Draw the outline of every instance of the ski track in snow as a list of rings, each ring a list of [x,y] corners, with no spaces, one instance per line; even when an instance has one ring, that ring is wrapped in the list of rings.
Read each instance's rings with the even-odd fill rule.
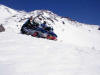
[[[76,22],[71,21],[66,18],[62,18],[53,13],[49,11],[38,10],[31,12],[28,13],[23,11],[16,11],[12,9],[2,5],[0,5],[0,23],[1,25],[2,23],[6,30],[5,32],[0,33],[0,75],[100,75],[100,31],[97,30],[98,26],[96,25],[88,25]],[[56,34],[58,35],[58,41],[54,41],[40,38],[37,38],[25,35],[20,34],[20,29],[22,25],[31,15],[36,16],[41,13],[42,13],[42,16],[39,17],[45,18],[42,20],[46,20],[48,24],[52,25]],[[62,22],[64,23],[66,24],[62,24]],[[48,19],[49,17],[49,21]]]

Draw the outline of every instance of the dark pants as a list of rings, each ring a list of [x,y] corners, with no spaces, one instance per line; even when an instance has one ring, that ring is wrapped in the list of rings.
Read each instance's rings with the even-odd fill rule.
[[[34,35],[32,34],[36,31],[35,30],[26,28],[27,27],[23,27],[22,32],[23,33],[24,31],[24,34],[30,35]]]

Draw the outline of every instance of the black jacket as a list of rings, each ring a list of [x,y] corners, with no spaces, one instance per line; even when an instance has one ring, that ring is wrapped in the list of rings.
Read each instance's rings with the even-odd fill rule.
[[[39,26],[39,24],[34,22],[33,20],[32,25],[29,19],[25,24],[23,24],[22,28],[25,27],[29,29],[34,29]]]
[[[38,28],[39,24],[34,22],[33,20],[32,24],[29,19],[25,24],[24,23],[21,29],[21,32],[24,33],[24,28],[30,29],[34,30]]]

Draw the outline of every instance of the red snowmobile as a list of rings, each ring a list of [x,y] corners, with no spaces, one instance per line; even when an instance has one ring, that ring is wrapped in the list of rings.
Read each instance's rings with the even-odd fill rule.
[[[53,31],[42,33],[44,32],[39,31],[35,31],[32,36],[35,37],[41,38],[45,38],[51,40],[57,40],[57,36]]]

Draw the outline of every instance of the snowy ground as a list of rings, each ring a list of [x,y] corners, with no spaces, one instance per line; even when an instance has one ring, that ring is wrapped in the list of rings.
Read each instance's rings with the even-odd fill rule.
[[[65,43],[63,43],[60,41],[53,41],[44,39],[36,38],[29,36],[19,34],[15,34],[11,32],[8,35],[8,32],[2,32],[4,33],[0,33],[0,75],[100,75],[100,50],[90,47],[81,47]]]
[[[0,34],[0,75],[100,75],[100,31],[98,30],[97,30],[99,26],[95,25],[90,25],[84,24],[74,21],[68,20],[67,18],[63,18],[49,11],[45,10],[38,10],[31,12],[17,11],[3,5],[0,5],[0,24],[1,24],[5,27],[6,31],[1,33]],[[34,16],[38,16],[39,14],[43,14],[39,17],[41,18],[54,28],[54,32],[58,35],[58,41],[53,41],[45,39],[37,38],[36,38],[29,36],[20,34],[20,31],[21,27],[25,22],[31,15]]]

